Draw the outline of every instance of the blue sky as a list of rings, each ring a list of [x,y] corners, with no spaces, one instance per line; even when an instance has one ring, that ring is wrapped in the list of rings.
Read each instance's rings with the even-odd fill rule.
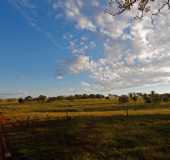
[[[169,65],[170,55],[169,51],[170,49],[170,27],[166,29],[166,35],[164,28],[170,25],[170,16],[166,17],[160,17],[162,23],[158,23],[157,27],[153,26],[147,16],[142,22],[131,22],[131,16],[129,13],[118,17],[113,17],[104,13],[104,9],[107,7],[106,0],[96,0],[92,1],[88,0],[41,0],[1,0],[0,20],[1,18],[0,28],[0,97],[15,97],[31,95],[36,96],[40,94],[45,94],[51,96],[63,94],[86,93],[99,93],[106,94],[110,93],[121,94],[135,91],[140,92],[155,90],[159,92],[169,92],[170,69]],[[159,22],[159,16],[154,22]]]

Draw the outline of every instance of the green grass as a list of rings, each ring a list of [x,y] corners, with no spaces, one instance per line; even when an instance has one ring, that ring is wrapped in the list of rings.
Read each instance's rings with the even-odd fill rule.
[[[65,116],[65,112],[70,112],[70,115],[75,115],[77,116],[80,112],[80,117],[83,113],[84,116],[87,112],[87,115],[92,113],[94,116],[95,112],[101,112],[104,114],[105,111],[108,114],[110,111],[110,115],[115,114],[122,115],[122,111],[126,108],[122,105],[116,103],[118,102],[113,99],[114,100],[102,99],[80,99],[76,100],[60,100],[49,103],[41,103],[35,102],[19,104],[10,104],[0,105],[0,112],[1,112],[9,118],[13,119],[17,118],[21,118],[29,116],[31,117],[35,115],[35,116],[42,117],[46,116],[47,114],[52,116],[55,117]],[[129,104],[129,108],[130,112],[138,111],[143,110],[148,111],[148,113],[151,113],[153,109],[155,112],[155,110],[159,111],[160,108],[162,113],[162,109],[166,110],[170,110],[170,104],[151,104],[145,105],[141,103],[136,105],[133,104]]]
[[[140,159],[144,159],[148,160],[157,159],[164,159],[170,160],[170,154],[169,152],[170,148],[170,116],[165,116],[155,115],[153,116],[132,116],[127,118],[122,116],[112,117],[98,117],[88,118],[90,117],[82,118],[76,118],[68,120],[49,120],[44,122],[40,122],[34,121],[30,127],[22,126],[16,126],[12,128],[9,128],[9,136],[11,144],[11,148],[13,153],[14,159],[18,160],[22,158],[27,158],[39,160],[53,159],[66,160],[105,160],[120,159],[124,160],[125,158],[133,160]]]
[[[66,100],[49,103],[33,103],[1,105],[0,110],[3,114],[10,119],[9,123],[5,127],[8,134],[8,138],[10,141],[10,148],[12,152],[14,160],[28,159],[29,160],[108,160],[166,160],[170,159],[170,104],[152,104],[148,105],[140,104],[135,105],[133,104],[129,104],[129,117],[126,117],[125,107],[119,104],[115,104],[113,100],[97,99],[87,99],[85,100],[76,100],[70,101]]]

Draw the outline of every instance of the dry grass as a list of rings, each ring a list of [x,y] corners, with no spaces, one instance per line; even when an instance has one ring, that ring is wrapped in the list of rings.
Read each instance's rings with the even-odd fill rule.
[[[141,105],[129,105],[129,117],[126,117],[126,107],[118,105],[114,105],[112,101],[95,99],[97,100],[93,100],[61,101],[49,103],[36,103],[14,104],[5,105],[0,107],[0,111],[4,116],[9,118],[10,125],[6,125],[13,155],[13,159],[16,160],[25,159],[30,160],[34,159],[39,160],[53,159],[66,160],[111,160],[115,159],[122,160],[127,159],[132,160],[143,159],[147,160],[164,159],[170,160],[169,148],[170,150],[170,140],[169,136],[170,128],[170,105],[151,105],[147,106]]]
[[[84,112],[22,112],[4,113],[4,115],[10,119],[12,121],[17,119],[18,120],[24,120],[28,118],[28,117],[31,119],[38,119],[43,120],[47,118],[53,119],[57,119],[69,117],[71,118],[78,117],[105,117],[122,116],[126,116],[126,112],[125,110],[121,110],[119,111],[102,111]],[[170,115],[170,109],[166,109],[167,108],[163,109],[151,109],[143,110],[145,109],[137,110],[129,110],[129,116],[135,116],[156,115]]]

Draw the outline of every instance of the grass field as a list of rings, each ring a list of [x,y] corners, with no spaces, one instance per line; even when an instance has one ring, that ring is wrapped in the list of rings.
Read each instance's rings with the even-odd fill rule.
[[[0,108],[0,112],[4,115],[9,118],[9,123],[5,127],[8,134],[8,138],[10,143],[10,147],[14,160],[26,159],[31,160],[109,160],[170,160],[170,104],[152,105],[145,105],[141,104],[133,105],[129,105],[129,117],[126,117],[126,109],[124,106],[116,104],[111,100],[101,100],[97,99],[93,100],[88,100],[61,101],[49,103],[33,103],[2,105]]]

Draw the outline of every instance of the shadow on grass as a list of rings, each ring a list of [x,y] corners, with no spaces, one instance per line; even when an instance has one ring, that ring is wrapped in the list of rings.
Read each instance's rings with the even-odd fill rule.
[[[166,115],[153,115],[151,116],[132,116],[126,117],[122,116],[106,117],[77,117],[70,119],[54,119],[43,121],[32,121],[29,127],[25,125],[12,127],[7,128],[14,160],[28,159],[29,160],[99,160],[123,160],[127,159],[132,160],[141,160],[165,159],[170,160],[170,154],[169,152],[170,148],[170,116]]]

